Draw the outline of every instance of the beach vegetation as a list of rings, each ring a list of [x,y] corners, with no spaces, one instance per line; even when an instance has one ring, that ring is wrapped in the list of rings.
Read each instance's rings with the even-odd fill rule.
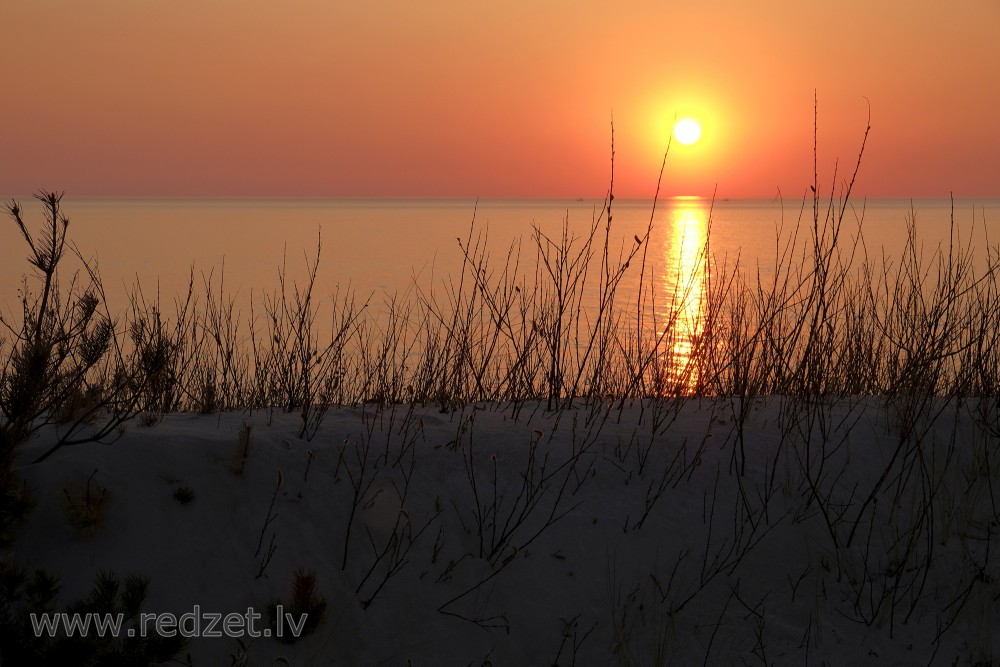
[[[797,208],[779,222],[772,261],[765,267],[712,253],[711,219],[691,277],[664,303],[647,250],[653,223],[619,245],[615,240],[614,147],[609,190],[583,234],[535,227],[528,244],[513,243],[497,260],[486,229],[475,220],[457,244],[460,269],[442,282],[375,299],[340,290],[324,301],[316,281],[322,240],[298,281],[282,266],[274,293],[252,296],[247,318],[210,274],[166,308],[134,289],[126,313],[110,314],[96,270],[62,284],[58,274],[69,225],[56,194],[39,194],[46,220],[40,235],[29,231],[17,202],[7,208],[28,248],[34,288],[22,291],[17,316],[0,319],[0,443],[5,521],[22,511],[23,488],[14,477],[15,456],[41,428],[53,439],[33,459],[41,462],[69,444],[113,440],[135,415],[235,412],[243,422],[228,470],[248,479],[270,455],[254,441],[255,466],[249,466],[252,423],[271,425],[287,414],[295,423],[296,441],[325,452],[312,469],[312,494],[323,474],[340,501],[327,512],[334,575],[366,615],[403,582],[438,586],[423,607],[435,615],[495,637],[517,631],[511,601],[496,592],[540,560],[564,563],[568,549],[545,540],[579,518],[626,541],[659,529],[666,505],[698,506],[686,533],[659,533],[655,554],[590,553],[604,559],[604,624],[588,609],[562,617],[552,654],[569,661],[602,636],[606,653],[623,665],[680,662],[728,662],[740,641],[744,657],[774,663],[772,613],[782,604],[806,619],[794,630],[800,654],[821,651],[824,627],[835,621],[891,638],[905,625],[919,622],[935,655],[960,626],[970,633],[967,654],[992,656],[987,634],[974,619],[995,616],[1000,570],[992,540],[1000,520],[995,490],[1000,481],[1000,246],[975,246],[952,210],[945,242],[927,248],[919,238],[916,209],[903,221],[907,239],[895,256],[865,244],[863,203],[853,197],[868,135],[866,126],[852,170],[822,180],[817,167]],[[283,561],[292,500],[299,477],[276,470],[254,512],[251,576],[260,581]],[[83,493],[66,494],[75,526],[98,527],[109,492],[89,481]],[[319,619],[326,605],[311,571],[298,570],[287,607]],[[449,456],[458,480],[434,480],[433,504],[422,485],[422,457]],[[483,412],[504,419],[518,452],[477,437]],[[611,484],[624,513],[613,518],[585,505],[590,487]],[[755,578],[788,548],[796,551],[774,594],[758,589]],[[347,432],[322,429],[335,407],[350,411],[360,426]],[[698,641],[684,645],[680,623],[697,613]],[[626,273],[638,271],[638,291],[621,289]],[[858,433],[873,433],[875,446],[858,447]],[[431,442],[432,419],[448,441]],[[314,450],[310,448],[302,484],[308,481]],[[770,538],[798,531],[777,547]],[[121,589],[105,576],[102,590]]]

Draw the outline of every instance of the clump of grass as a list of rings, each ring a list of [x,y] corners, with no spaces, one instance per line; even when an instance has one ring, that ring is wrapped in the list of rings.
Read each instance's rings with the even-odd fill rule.
[[[76,422],[86,424],[93,424],[102,408],[102,389],[98,386],[85,386],[72,387],[67,393],[62,403],[54,408],[52,415],[56,424],[68,424]]]
[[[187,505],[194,501],[196,495],[194,490],[189,485],[180,485],[173,490],[172,495],[173,499],[182,505]]]
[[[243,423],[240,428],[238,434],[238,444],[232,461],[231,468],[234,474],[238,476],[243,476],[250,453],[251,443],[251,437],[252,425],[248,423]]]
[[[139,424],[145,427],[152,427],[159,423],[162,419],[162,415],[152,411],[144,412],[138,416],[138,420]]]
[[[98,472],[97,468],[87,479],[84,488],[79,491],[73,492],[68,488],[63,488],[64,498],[64,509],[69,523],[82,535],[91,535],[99,529],[104,521],[105,511],[110,500],[110,493],[107,489],[92,481]]]
[[[268,614],[273,636],[277,637],[281,642],[290,644],[311,633],[316,629],[321,621],[327,606],[326,599],[317,591],[316,572],[306,569],[297,569],[293,575],[290,596],[283,600],[272,601],[268,607]],[[280,636],[276,633],[280,623],[282,630]],[[281,618],[277,617],[280,612]]]

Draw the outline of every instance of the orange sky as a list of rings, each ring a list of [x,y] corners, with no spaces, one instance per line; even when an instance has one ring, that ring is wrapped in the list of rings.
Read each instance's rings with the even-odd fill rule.
[[[123,0],[80,2],[2,0],[0,52],[0,192],[21,195],[43,188],[65,190],[72,196],[602,196],[608,187],[610,123],[614,115],[616,154],[615,189],[618,196],[651,197],[672,117],[683,112],[702,118],[704,139],[691,148],[674,145],[666,169],[665,194],[710,194],[717,184],[719,197],[801,195],[812,179],[813,90],[818,91],[821,181],[829,183],[835,157],[846,171],[857,155],[871,101],[872,132],[857,188],[869,196],[1000,196],[1000,4],[999,0],[799,2],[708,0],[699,3],[515,0],[501,2],[369,0],[209,0],[197,3]]]

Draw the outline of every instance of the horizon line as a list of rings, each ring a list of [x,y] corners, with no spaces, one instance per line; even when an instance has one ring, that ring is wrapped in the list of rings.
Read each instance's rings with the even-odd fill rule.
[[[61,195],[68,201],[223,201],[319,201],[394,202],[445,201],[482,202],[516,201],[603,203],[607,196],[475,195],[283,195],[277,194],[255,195],[229,194],[131,194],[127,195],[97,194],[73,195],[61,190]],[[936,200],[987,201],[1000,200],[1000,194],[960,195],[876,195],[852,196],[847,200],[855,203],[876,200],[919,201]],[[726,197],[698,195],[664,195],[654,198],[659,202],[682,201],[728,202],[733,201],[798,201],[811,198],[806,193],[801,196],[732,196]],[[34,199],[36,194],[45,191],[39,190],[33,193],[0,195],[0,199],[7,202]],[[649,196],[614,196],[614,202],[651,202],[655,199]],[[829,201],[829,196],[823,196],[820,201]]]

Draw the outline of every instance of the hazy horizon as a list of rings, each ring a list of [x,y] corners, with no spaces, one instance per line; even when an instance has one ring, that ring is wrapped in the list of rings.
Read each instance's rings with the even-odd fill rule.
[[[605,202],[605,197],[595,195],[581,196],[546,196],[404,195],[335,196],[319,195],[213,195],[146,195],[142,194],[114,195],[92,194],[80,195],[58,190],[63,206],[81,203],[154,203],[213,202],[226,203],[241,202],[265,204],[272,202],[286,204],[297,202],[323,204],[393,204],[406,205],[415,204],[469,206],[487,203],[523,204],[545,206],[547,202],[555,205],[584,203],[599,206]],[[938,203],[954,200],[956,207],[981,204],[990,206],[1000,201],[1000,196],[946,195],[915,197],[897,196],[852,196],[846,201],[850,205],[861,206],[865,204],[912,202],[918,207],[921,202]],[[784,192],[781,197],[774,196],[716,197],[701,195],[660,195],[656,200],[658,205],[689,201],[701,201],[707,204],[732,202],[757,203],[764,205],[780,202],[791,203],[805,203],[811,208],[811,193],[804,192],[797,196],[791,196]],[[29,209],[28,215],[41,214],[42,209],[32,210],[32,205],[40,206],[35,199],[41,190],[29,193],[0,194],[0,201],[17,201]],[[613,206],[650,206],[654,197],[627,197],[615,195]],[[839,201],[844,199],[838,195],[834,196]],[[824,206],[828,199],[824,194]]]

